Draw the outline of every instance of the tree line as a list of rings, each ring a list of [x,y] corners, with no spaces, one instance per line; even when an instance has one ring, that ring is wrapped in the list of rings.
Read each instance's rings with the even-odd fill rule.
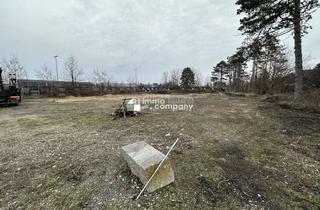
[[[169,72],[164,72],[162,76],[161,82],[161,86],[166,89],[175,90],[181,89],[186,90],[201,88],[205,86],[209,87],[210,85],[208,79],[204,82],[201,73],[191,67],[187,67],[182,70],[178,69],[174,69]]]
[[[16,55],[13,55],[8,58],[3,58],[1,64],[4,73],[3,77],[6,82],[11,77],[15,77],[18,79],[28,79],[28,73],[21,63]],[[85,74],[80,66],[77,58],[71,55],[64,62],[63,76],[64,80],[70,81],[73,87],[77,87],[77,83],[81,80],[81,77]],[[100,68],[95,68],[92,72],[91,76],[91,80],[98,85],[100,89],[104,89],[106,87],[110,85],[112,77],[107,71],[99,69]],[[50,69],[47,64],[44,64],[35,71],[35,75],[38,79],[46,81],[57,81],[58,79],[56,75],[54,70]]]
[[[277,82],[282,78],[290,74],[292,70],[289,65],[288,56],[286,52],[286,47],[280,43],[279,39],[271,34],[267,33],[262,36],[253,38],[249,36],[246,38],[241,47],[237,48],[236,52],[225,60],[220,61],[217,65],[213,67],[211,81],[221,88],[226,84],[228,84],[230,90],[237,91],[248,91],[257,92],[263,94],[272,91]],[[249,62],[251,65],[251,75],[246,71]]]
[[[273,91],[274,87],[283,81],[282,79],[294,73],[294,99],[296,102],[301,100],[303,96],[303,75],[304,71],[303,66],[302,41],[303,36],[307,34],[309,28],[313,28],[307,23],[312,19],[312,15],[320,6],[318,0],[270,0],[266,1],[248,0],[237,0],[236,3],[239,7],[236,14],[241,15],[239,31],[246,37],[241,46],[236,49],[235,53],[229,56],[214,66],[212,71],[210,79],[216,89],[224,90],[227,88],[234,91],[251,91],[263,94]],[[286,48],[281,42],[279,38],[283,35],[289,33],[293,36],[294,44],[294,57],[295,63],[292,69],[289,64],[289,56]],[[168,83],[172,86],[177,84],[175,70],[171,74],[171,81]],[[251,64],[251,73],[247,73],[248,64]],[[320,69],[319,63],[314,69]]]
[[[273,91],[274,86],[283,78],[294,72],[295,77],[294,88],[294,100],[297,101],[301,100],[303,95],[303,71],[302,38],[308,31],[312,27],[307,23],[312,19],[312,15],[320,6],[318,0],[270,0],[266,1],[248,0],[237,0],[236,3],[239,7],[237,14],[241,16],[239,29],[246,37],[241,46],[236,49],[235,53],[229,56],[214,66],[212,71],[210,80],[217,89],[224,90],[228,87],[229,90],[238,91],[250,91],[257,92],[262,94]],[[295,64],[293,69],[289,65],[289,58],[286,47],[280,41],[279,37],[289,33],[293,35]],[[170,75],[170,81],[163,79],[164,83],[172,87],[178,87],[177,73],[174,69]],[[247,73],[246,69],[250,63],[252,67],[251,74]],[[169,73],[165,73],[163,77],[168,78]],[[314,69],[320,69],[319,63]]]
[[[283,72],[285,68],[285,57],[283,54],[283,50],[279,42],[278,37],[289,33],[293,35],[294,44],[295,64],[294,71],[295,75],[294,92],[294,101],[300,101],[303,96],[303,69],[302,40],[303,35],[305,35],[311,27],[308,23],[312,18],[312,14],[320,7],[318,0],[270,0],[266,1],[248,0],[237,0],[236,3],[239,7],[236,14],[241,15],[239,30],[244,34],[250,37],[250,42],[243,47],[240,47],[237,51],[242,57],[238,62],[239,66],[245,63],[246,59],[251,59],[253,62],[253,66],[252,75],[254,73],[251,84],[253,86],[259,77],[262,82],[262,86],[266,86],[265,82],[273,75],[273,70],[276,75]],[[260,74],[258,74],[258,70],[260,70]]]

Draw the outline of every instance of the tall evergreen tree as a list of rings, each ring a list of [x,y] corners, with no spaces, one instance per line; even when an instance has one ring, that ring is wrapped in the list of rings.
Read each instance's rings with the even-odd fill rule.
[[[267,32],[263,34],[262,41],[263,58],[262,67],[260,77],[260,85],[259,83],[260,88],[259,88],[262,93],[266,93],[270,88],[270,82],[269,80],[271,76],[273,68],[276,62],[276,58],[277,58],[280,52],[280,48],[281,48],[280,42],[277,38],[277,37]]]
[[[247,77],[245,70],[245,68],[247,64],[247,60],[246,51],[244,47],[239,47],[241,48],[238,48],[235,54],[229,57],[228,58],[229,73],[230,85],[233,89],[238,90],[240,90],[242,81]]]
[[[287,56],[285,52],[285,46],[281,45],[280,41],[277,37],[267,32],[253,38],[249,36],[243,43],[246,53],[247,60],[252,60],[252,71],[250,83],[251,90],[262,92],[266,92],[274,86],[274,81],[275,79],[288,74],[290,70],[288,67],[288,61]]]
[[[312,18],[312,14],[319,6],[318,0],[247,0],[237,0],[236,4],[240,6],[237,13],[243,15],[243,14],[247,15],[240,20],[241,25],[239,29],[245,33],[252,35],[259,34],[264,31],[267,31],[272,34],[279,36],[293,31],[295,44],[295,73],[296,77],[295,82],[295,92],[294,97],[295,101],[301,100],[303,93],[303,73],[302,50],[302,36],[310,26],[306,23]]]
[[[187,90],[192,88],[192,87],[195,83],[195,75],[193,71],[192,71],[190,67],[188,67],[184,69],[181,75],[181,84],[182,88],[187,89]]]
[[[256,87],[258,75],[258,71],[260,64],[261,66],[263,56],[264,54],[263,49],[262,45],[263,46],[262,42],[259,37],[252,38],[248,37],[243,44],[244,44],[245,47],[247,52],[247,58],[252,60],[252,70],[250,82],[251,89],[255,89]]]
[[[223,83],[225,79],[225,76],[228,75],[228,64],[224,61],[222,61],[218,63],[213,69],[212,74],[212,78],[211,76],[212,82],[220,81],[218,82]]]

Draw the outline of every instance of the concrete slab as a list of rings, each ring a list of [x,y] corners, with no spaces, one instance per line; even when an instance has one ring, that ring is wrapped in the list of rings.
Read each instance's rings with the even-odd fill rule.
[[[164,154],[157,150],[153,147],[144,142],[140,142],[132,144],[122,147],[121,152],[122,155],[128,164],[133,174],[137,176],[143,184],[146,184],[149,179],[159,164],[165,156]],[[149,192],[152,192],[169,184],[174,182],[174,174],[169,158],[163,164],[157,173],[149,184],[146,190]]]

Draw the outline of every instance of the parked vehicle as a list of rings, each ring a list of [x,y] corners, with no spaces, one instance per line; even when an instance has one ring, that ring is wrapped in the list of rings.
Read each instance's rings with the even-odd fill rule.
[[[4,84],[4,82],[2,76],[2,70],[0,67],[0,105],[17,105],[20,103],[21,103],[22,98],[21,97],[21,92],[20,88],[17,87],[17,82],[16,75],[9,75],[9,84]]]

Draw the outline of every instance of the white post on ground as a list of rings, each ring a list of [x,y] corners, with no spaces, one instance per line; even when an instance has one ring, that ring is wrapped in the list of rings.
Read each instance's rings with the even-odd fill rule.
[[[169,155],[170,153],[173,149],[179,140],[179,138],[177,138],[177,139],[174,143],[169,150],[166,155],[160,163],[152,175],[143,188],[137,197],[136,200],[140,199],[139,198],[143,193],[153,178],[161,167],[164,162]]]

